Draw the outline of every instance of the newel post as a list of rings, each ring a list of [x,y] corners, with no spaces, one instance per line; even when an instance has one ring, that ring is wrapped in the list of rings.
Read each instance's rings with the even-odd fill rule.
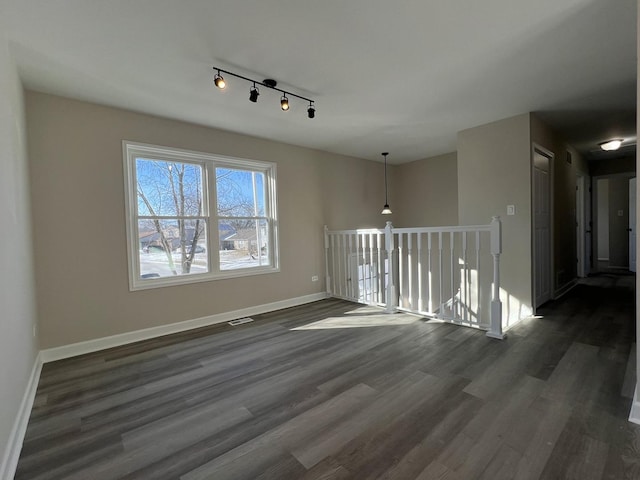
[[[386,313],[392,313],[395,311],[396,303],[396,291],[394,270],[395,245],[392,222],[388,221],[385,228],[385,245],[387,262],[386,277]]]
[[[332,294],[330,286],[331,284],[331,280],[329,268],[329,239],[328,226],[324,224],[324,237],[325,259],[325,273],[326,291],[328,298]],[[331,253],[334,254],[334,252]]]
[[[492,338],[504,340],[505,336],[502,331],[502,304],[500,298],[500,255],[502,251],[501,221],[499,216],[493,216],[491,223],[491,231],[490,252],[493,257],[493,286],[491,306],[490,328],[486,335]]]

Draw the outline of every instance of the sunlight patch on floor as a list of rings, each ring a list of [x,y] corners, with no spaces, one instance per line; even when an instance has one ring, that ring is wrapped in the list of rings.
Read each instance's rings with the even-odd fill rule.
[[[398,315],[379,313],[378,314],[356,315],[351,315],[347,317],[330,317],[298,327],[290,329],[293,330],[312,330],[333,329],[356,328],[364,328],[386,326],[395,326],[412,324],[420,319],[406,315]]]

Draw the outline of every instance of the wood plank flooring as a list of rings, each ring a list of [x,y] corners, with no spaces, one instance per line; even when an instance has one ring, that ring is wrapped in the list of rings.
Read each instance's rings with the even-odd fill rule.
[[[376,309],[333,299],[257,316],[251,325],[210,327],[44,365],[15,479],[129,479],[301,479],[305,480],[336,479],[466,480],[473,479],[640,479],[640,426],[627,423],[635,374],[629,359],[635,337],[634,277],[604,275],[588,279],[563,298],[542,309],[541,318],[527,320],[512,329],[504,342],[487,339],[483,332],[401,314],[387,315]]]

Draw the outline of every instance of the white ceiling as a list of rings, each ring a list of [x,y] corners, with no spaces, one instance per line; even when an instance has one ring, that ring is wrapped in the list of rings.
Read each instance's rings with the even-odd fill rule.
[[[456,150],[457,131],[532,110],[559,128],[586,153],[605,138],[622,135],[635,142],[636,41],[636,0],[337,0],[1,0],[3,20],[26,88],[158,115],[356,157],[381,160],[381,151],[390,151],[389,163],[406,162]],[[307,119],[305,102],[292,99],[289,113],[279,110],[279,94],[264,88],[257,104],[248,101],[250,83],[227,76],[228,88],[222,93],[212,85],[213,65],[259,80],[274,77],[282,88],[316,100],[316,119]]]

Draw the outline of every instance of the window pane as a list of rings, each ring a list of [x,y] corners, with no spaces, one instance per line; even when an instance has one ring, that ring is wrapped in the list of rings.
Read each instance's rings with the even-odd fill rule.
[[[267,220],[246,219],[240,220],[235,219],[231,220],[219,220],[220,246],[220,270],[228,270],[266,266],[271,266],[271,254],[270,250],[268,224]]]
[[[216,168],[217,207],[218,215],[230,217],[265,216],[265,208],[264,173],[244,170],[240,170],[225,168]]]
[[[205,273],[209,271],[208,264],[206,233],[206,224],[204,220],[163,220],[156,222],[152,220],[138,220],[140,275],[142,279]]]
[[[138,215],[143,216],[202,216],[202,169],[200,165],[166,161],[152,160],[141,158],[136,158],[137,195]]]

